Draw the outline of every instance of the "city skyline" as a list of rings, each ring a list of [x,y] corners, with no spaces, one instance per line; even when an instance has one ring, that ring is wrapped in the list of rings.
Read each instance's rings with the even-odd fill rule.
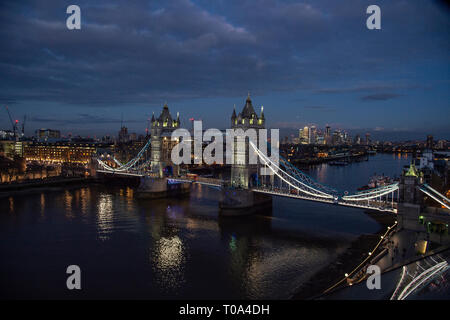
[[[63,1],[59,0],[0,1],[0,228],[0,299],[10,302],[14,300],[149,300],[152,313],[169,318],[234,318],[249,317],[289,318],[300,313],[298,301],[393,300],[450,300],[450,71],[450,3],[440,0],[171,0]]]
[[[118,11],[116,7],[102,2],[94,5],[79,0],[82,16],[82,30],[70,31],[65,27],[66,4],[56,3],[43,5],[35,1],[2,4],[0,37],[5,46],[0,55],[3,62],[0,68],[3,74],[1,104],[8,105],[14,117],[20,120],[26,114],[28,135],[38,128],[50,128],[87,136],[116,135],[120,127],[121,115],[130,132],[143,133],[153,112],[158,113],[166,100],[172,112],[180,112],[183,127],[189,127],[189,118],[202,119],[206,127],[227,128],[234,105],[241,109],[249,90],[256,108],[264,105],[269,127],[290,131],[311,124],[324,128],[325,124],[348,131],[352,134],[368,132],[380,139],[406,140],[423,138],[427,133],[442,139],[450,139],[448,97],[449,72],[448,41],[449,31],[448,8],[440,2],[379,2],[382,9],[382,30],[368,30],[365,26],[367,1],[350,1],[344,8],[331,1],[298,2],[284,1],[197,1],[182,0],[162,6],[145,0],[128,3]],[[2,110],[0,129],[11,128],[6,112]]]

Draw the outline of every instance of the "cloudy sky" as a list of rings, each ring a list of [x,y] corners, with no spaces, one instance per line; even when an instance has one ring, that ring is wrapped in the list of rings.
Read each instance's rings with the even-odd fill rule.
[[[123,113],[124,124],[132,131],[143,133],[152,112],[158,113],[166,100],[172,113],[179,111],[185,126],[189,126],[189,118],[203,119],[205,127],[227,128],[234,103],[240,112],[249,90],[255,106],[263,105],[269,127],[297,128],[306,124],[326,125],[349,130],[415,138],[427,133],[450,140],[450,26],[450,10],[443,2],[426,0],[393,1],[329,0],[293,1],[261,0],[83,1],[79,0],[2,1],[0,5],[0,105],[0,128],[11,128],[3,105],[8,105],[14,117],[20,119],[27,114],[27,134],[39,127],[60,129],[64,133],[87,135],[117,134]],[[366,25],[366,7],[375,3],[381,7],[381,30],[367,30]],[[81,30],[68,30],[66,26],[66,7],[75,3],[81,7]]]

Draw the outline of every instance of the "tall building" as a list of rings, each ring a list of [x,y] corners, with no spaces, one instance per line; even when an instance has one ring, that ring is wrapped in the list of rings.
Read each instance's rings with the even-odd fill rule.
[[[302,136],[300,137],[302,145],[303,144],[309,144],[309,137],[310,131],[308,126],[306,126],[302,129]]]
[[[443,150],[445,150],[447,147],[447,141],[445,140],[439,140],[437,144],[438,149]]]
[[[331,145],[332,141],[331,137],[330,126],[328,125],[326,125],[324,139],[324,143],[328,145]]]
[[[366,133],[365,136],[366,139],[365,142],[366,145],[370,145],[371,143],[370,133]]]
[[[333,132],[332,139],[332,145],[340,145],[341,143],[341,134],[340,130],[336,130]]]
[[[433,148],[433,136],[431,135],[427,135],[426,146],[426,148],[432,150]]]
[[[311,144],[316,144],[317,129],[315,125],[311,126],[309,130],[309,134],[308,143]]]
[[[256,181],[252,181],[257,177],[257,164],[249,165],[249,149],[248,138],[245,139],[245,147],[242,152],[241,148],[234,147],[234,162],[231,169],[231,182],[232,186],[246,189]],[[261,106],[261,112],[259,118],[252,105],[250,94],[248,94],[243,110],[237,116],[234,109],[231,117],[232,129],[241,129],[245,131],[251,128],[256,129],[263,129],[265,126],[265,119],[263,109]]]
[[[118,135],[118,142],[121,143],[125,143],[129,141],[129,136],[127,127],[123,126],[122,125]]]

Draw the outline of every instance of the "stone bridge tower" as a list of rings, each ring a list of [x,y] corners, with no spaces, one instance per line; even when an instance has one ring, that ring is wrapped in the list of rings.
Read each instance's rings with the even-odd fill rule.
[[[173,131],[180,127],[180,123],[179,114],[177,114],[177,118],[173,119],[170,113],[167,103],[166,102],[159,117],[155,118],[154,113],[151,120],[151,167],[153,173],[157,173],[158,177],[163,177],[163,170],[168,167],[172,168],[174,175],[178,174],[178,166],[173,166],[171,159],[171,153],[172,149],[178,142],[170,140]]]
[[[266,214],[271,212],[272,200],[271,196],[254,192],[250,189],[256,184],[258,173],[258,164],[249,164],[249,148],[249,139],[246,137],[244,150],[238,150],[235,145],[234,152],[234,161],[231,167],[231,177],[230,185],[222,189],[221,199],[219,202],[220,214],[229,216],[244,215],[258,212],[263,209]],[[256,114],[249,94],[243,109],[237,116],[235,110],[232,111],[231,124],[232,129],[242,129],[244,132],[249,129],[255,129],[258,138],[258,130],[265,128],[265,119],[262,106],[260,116]],[[258,141],[255,141],[258,146]]]
[[[423,194],[419,191],[418,187],[423,181],[423,176],[421,172],[417,170],[417,169],[412,161],[408,170],[401,176],[399,186],[399,202],[404,203],[420,205],[423,204]]]
[[[255,182],[256,177],[259,175],[256,164],[249,164],[249,153],[250,149],[249,140],[246,136],[244,151],[238,149],[235,144],[234,153],[234,162],[231,169],[231,186],[246,189],[252,186]],[[234,108],[231,119],[231,129],[242,129],[244,132],[249,129],[255,129],[258,139],[258,129],[265,129],[265,119],[263,111],[263,107],[261,107],[261,112],[259,117],[255,112],[249,93],[248,95],[243,110],[237,116]]]

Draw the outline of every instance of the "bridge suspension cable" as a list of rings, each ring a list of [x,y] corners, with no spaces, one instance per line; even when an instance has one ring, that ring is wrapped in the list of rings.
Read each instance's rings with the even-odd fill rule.
[[[262,153],[254,144],[251,140],[250,145],[255,151],[264,164],[282,181],[283,181],[291,187],[299,192],[307,194],[311,196],[316,197],[330,199],[334,199],[334,196],[311,186],[302,181],[295,178],[283,170],[269,158]]]
[[[285,168],[287,172],[299,180],[303,181],[309,185],[311,185],[318,190],[320,190],[328,194],[337,195],[338,193],[339,192],[335,189],[322,184],[321,184],[309,176],[304,173],[293,165],[291,163],[281,156],[279,156],[280,162]]]
[[[152,139],[148,139],[148,140],[144,146],[133,159],[132,159],[125,164],[121,164],[114,156],[112,156],[112,160],[117,164],[120,166],[116,168],[111,167],[103,161],[97,158],[97,161],[105,170],[110,171],[115,171],[119,172],[128,171],[133,169],[136,170],[136,169],[145,167],[146,163],[148,165],[149,161],[150,160],[148,160],[143,163],[138,164],[138,162],[141,158],[145,151],[149,148]],[[135,167],[136,163],[137,164],[139,165]]]
[[[342,197],[343,200],[352,201],[359,201],[368,200],[381,197],[398,190],[399,189],[398,184],[399,183],[396,183],[392,184],[367,191],[359,192],[351,195],[347,195]]]
[[[427,184],[423,184],[423,185],[419,187],[420,192],[421,191],[439,203],[443,206],[448,209],[450,209],[450,199],[449,199],[431,187]]]
[[[424,271],[415,277],[404,287],[402,291],[398,293],[397,289],[389,300],[404,300],[412,293],[421,286],[427,283],[431,280],[437,275],[440,274],[448,269],[448,265],[447,261],[442,261],[434,265],[427,269],[423,269]]]

